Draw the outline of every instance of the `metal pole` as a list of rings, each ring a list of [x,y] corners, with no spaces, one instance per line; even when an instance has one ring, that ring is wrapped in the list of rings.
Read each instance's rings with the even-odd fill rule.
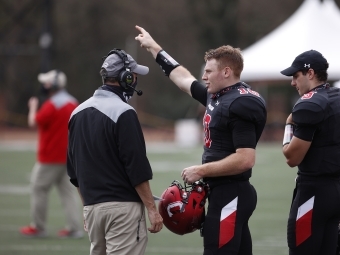
[[[39,39],[39,45],[42,49],[41,54],[41,72],[45,72],[49,70],[51,66],[51,53],[52,35],[51,31],[52,23],[52,1],[50,0],[45,0],[45,6],[44,11],[45,9],[45,14],[44,18],[43,25],[42,33]]]

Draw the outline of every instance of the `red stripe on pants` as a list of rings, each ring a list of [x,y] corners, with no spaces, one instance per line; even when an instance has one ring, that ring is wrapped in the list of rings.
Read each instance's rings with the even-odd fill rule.
[[[221,221],[220,222],[219,242],[219,248],[226,244],[227,243],[233,238],[235,230],[236,215],[236,211],[235,211],[226,218]]]
[[[310,210],[296,221],[296,246],[300,245],[303,242],[309,237],[311,236],[312,230],[311,232],[312,220],[312,214],[313,210]]]

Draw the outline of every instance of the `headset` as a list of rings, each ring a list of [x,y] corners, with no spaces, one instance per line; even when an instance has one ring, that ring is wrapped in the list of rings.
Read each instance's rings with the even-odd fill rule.
[[[52,90],[58,90],[59,88],[59,84],[58,80],[60,72],[59,70],[56,70],[56,73],[52,84],[51,87]]]
[[[124,69],[119,73],[118,78],[118,82],[121,87],[126,90],[127,90],[132,87],[133,86],[131,86],[134,80],[134,76],[129,67],[130,61],[129,63],[128,57],[125,51],[117,48],[114,48],[114,49],[110,51],[106,57],[106,59],[109,55],[113,54],[117,54],[122,60],[124,65]]]

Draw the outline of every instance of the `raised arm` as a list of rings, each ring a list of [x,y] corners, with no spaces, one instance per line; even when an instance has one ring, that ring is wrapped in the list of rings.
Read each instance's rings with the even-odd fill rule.
[[[39,104],[38,98],[34,97],[31,97],[28,102],[29,111],[28,116],[28,126],[32,128],[36,126],[36,121],[35,119],[38,108],[38,104]]]
[[[169,55],[164,51],[161,47],[151,36],[146,30],[141,27],[137,26],[136,27],[140,34],[134,38],[141,43],[139,44],[152,54],[156,61],[161,67],[167,76],[183,91],[187,93],[191,96],[191,91],[190,89],[192,82],[196,80],[196,79],[187,69],[180,65]]]

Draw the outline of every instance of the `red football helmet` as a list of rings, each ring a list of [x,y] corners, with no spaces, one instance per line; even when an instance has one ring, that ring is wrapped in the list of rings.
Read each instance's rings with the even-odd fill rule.
[[[195,182],[190,186],[185,185],[185,189],[178,181],[173,181],[169,187],[164,191],[161,197],[162,199],[159,203],[158,208],[159,212],[163,218],[163,222],[166,227],[175,234],[182,235],[193,232],[198,229],[200,229],[205,215],[205,204],[209,189],[208,185],[200,181]]]

